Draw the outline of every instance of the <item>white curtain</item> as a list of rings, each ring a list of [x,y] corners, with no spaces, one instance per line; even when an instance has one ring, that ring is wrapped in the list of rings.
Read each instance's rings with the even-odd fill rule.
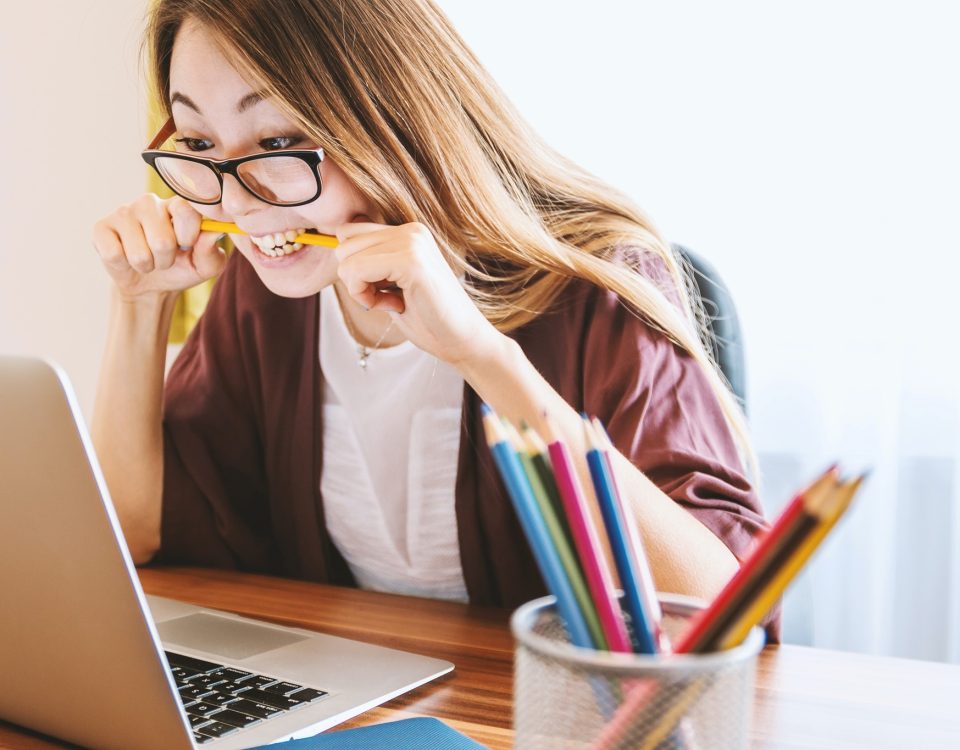
[[[905,262],[890,265],[903,279],[888,278],[881,288],[890,290],[889,301],[876,300],[874,329],[880,334],[859,342],[844,336],[836,342],[837,372],[831,375],[829,364],[805,365],[800,357],[781,361],[781,367],[796,367],[790,378],[773,376],[757,388],[755,427],[767,475],[765,496],[769,505],[781,504],[791,488],[835,456],[850,468],[871,467],[871,477],[845,524],[786,599],[785,639],[794,642],[920,658],[960,661],[960,376],[960,360],[956,348],[956,280],[960,277],[959,248],[925,246],[918,238],[915,269]],[[802,442],[781,439],[789,426],[803,436]],[[830,331],[829,319],[815,329]]]
[[[785,600],[785,639],[792,643],[960,662],[960,361],[957,357],[960,251],[960,6],[947,0],[896,2],[817,0],[794,2],[681,0],[533,2],[439,0],[442,6],[524,114],[552,145],[636,198],[671,240],[686,245],[713,263],[731,288],[745,330],[751,423],[764,474],[763,497],[770,514],[777,512],[796,489],[835,459],[851,471],[870,468],[873,473],[850,514]]]

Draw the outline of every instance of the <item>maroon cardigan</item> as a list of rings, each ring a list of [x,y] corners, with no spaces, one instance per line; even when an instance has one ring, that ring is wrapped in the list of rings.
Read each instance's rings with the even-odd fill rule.
[[[164,416],[164,478],[160,561],[239,569],[344,585],[355,585],[348,567],[327,533],[320,487],[323,447],[318,295],[301,299],[283,298],[268,292],[247,260],[235,252],[215,287],[206,311],[171,370],[166,384]],[[765,524],[758,499],[744,473],[721,409],[698,363],[629,312],[614,294],[583,282],[571,282],[551,310],[511,334],[544,377],[573,408],[600,417],[618,448],[659,487],[708,527],[740,558]],[[512,608],[545,593],[545,588],[484,439],[478,395],[465,385],[455,504],[462,567],[470,602]]]

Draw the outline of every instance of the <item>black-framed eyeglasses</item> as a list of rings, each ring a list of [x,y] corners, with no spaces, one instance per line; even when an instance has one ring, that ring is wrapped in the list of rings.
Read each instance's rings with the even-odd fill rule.
[[[171,117],[142,153],[143,160],[152,167],[171,190],[188,201],[205,205],[215,205],[222,200],[224,175],[231,175],[250,193],[265,203],[287,207],[303,205],[316,200],[323,190],[319,167],[324,157],[323,149],[270,151],[232,159],[214,160],[188,154],[156,149],[176,131]]]

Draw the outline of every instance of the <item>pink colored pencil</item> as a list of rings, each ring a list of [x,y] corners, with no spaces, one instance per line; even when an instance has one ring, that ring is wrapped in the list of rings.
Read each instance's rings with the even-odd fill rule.
[[[572,535],[603,630],[612,651],[630,653],[633,649],[616,594],[612,576],[605,557],[597,530],[587,507],[585,497],[567,448],[549,417],[544,415],[544,434],[562,502],[567,515]]]

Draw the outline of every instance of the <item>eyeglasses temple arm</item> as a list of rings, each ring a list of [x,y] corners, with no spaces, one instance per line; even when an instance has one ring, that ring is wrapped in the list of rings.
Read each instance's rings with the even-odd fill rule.
[[[171,116],[166,122],[147,147],[147,150],[152,150],[157,148],[173,134],[176,129],[173,118]]]

